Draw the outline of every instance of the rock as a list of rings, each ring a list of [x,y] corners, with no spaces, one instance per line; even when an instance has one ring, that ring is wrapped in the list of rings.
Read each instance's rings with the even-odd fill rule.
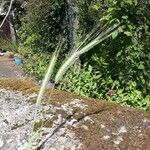
[[[37,96],[36,92],[38,87],[33,87],[34,85],[24,81],[12,81],[6,80],[5,82],[0,80],[0,149],[5,150],[11,149],[14,150],[26,150],[27,148],[34,149],[37,147],[42,150],[150,150],[150,114],[140,110],[124,107],[92,99],[86,99],[64,92],[59,91],[47,92],[42,104],[37,111],[35,104],[35,100]],[[18,90],[14,90],[13,84],[18,87]],[[50,102],[46,101],[49,97]],[[24,88],[20,86],[24,85]],[[16,85],[20,83],[20,85]]]
[[[1,138],[0,140],[0,148],[2,148],[4,144],[3,140]]]
[[[14,58],[14,53],[12,52],[7,51],[6,53],[6,57],[7,56],[10,58]]]

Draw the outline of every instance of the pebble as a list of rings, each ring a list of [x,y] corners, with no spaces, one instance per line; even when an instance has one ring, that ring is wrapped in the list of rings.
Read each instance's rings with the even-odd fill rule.
[[[3,140],[1,138],[0,140],[0,148],[2,148],[4,144]]]

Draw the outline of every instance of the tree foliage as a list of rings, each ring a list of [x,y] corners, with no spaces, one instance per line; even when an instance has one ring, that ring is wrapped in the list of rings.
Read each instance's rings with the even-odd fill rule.
[[[139,1],[127,0],[109,0],[105,1],[101,0],[80,0],[77,4],[79,9],[78,13],[79,25],[78,32],[80,36],[80,39],[84,38],[94,27],[98,25],[102,26],[106,23],[114,24],[120,22],[124,23],[124,28],[117,31],[111,36],[113,37],[106,40],[81,57],[81,63],[82,63],[80,72],[72,70],[64,77],[63,83],[60,83],[59,88],[65,90],[74,92],[79,95],[88,96],[107,99],[108,100],[134,107],[143,108],[149,110],[150,106],[150,95],[149,97],[150,91],[150,40],[150,5],[147,1],[137,0]],[[89,71],[89,65],[91,69]],[[88,65],[83,65],[86,63]]]
[[[21,39],[23,42],[24,46],[25,46],[29,49],[33,49],[31,50],[37,52],[41,51],[44,52],[49,51],[49,52],[53,51],[58,42],[60,38],[61,37],[65,37],[66,27],[66,21],[65,8],[64,1],[62,0],[48,0],[44,1],[38,1],[34,2],[34,1],[29,2],[26,8],[26,14],[21,20],[21,27],[19,31]]]
[[[120,0],[112,0],[102,1],[98,0],[94,1],[88,1],[86,0],[81,2],[80,9],[81,13],[79,15],[79,19],[81,23],[80,29],[83,33],[87,34],[88,30],[86,29],[90,28],[90,29],[100,22],[111,22],[109,23],[123,22],[125,28],[118,33],[118,31],[113,34],[111,39],[109,39],[95,48],[94,50],[86,54],[82,58],[82,63],[87,62],[91,65],[97,70],[100,71],[103,76],[111,76],[113,80],[119,80],[122,82],[122,86],[126,86],[126,83],[131,80],[137,82],[137,88],[142,91],[144,95],[149,94],[150,68],[150,26],[150,18],[149,7],[147,1]],[[86,11],[84,6],[86,6],[87,11]]]

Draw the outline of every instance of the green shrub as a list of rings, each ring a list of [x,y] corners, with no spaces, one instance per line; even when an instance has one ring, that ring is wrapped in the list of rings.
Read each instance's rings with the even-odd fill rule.
[[[34,53],[31,51],[32,52],[28,51],[25,51],[24,49],[24,57],[26,56],[27,59],[25,61],[23,65],[23,69],[26,75],[31,77],[35,77],[36,79],[41,80],[44,78],[46,72],[52,55],[51,53]],[[54,75],[60,66],[63,60],[61,59],[64,59],[60,57],[57,61],[57,64],[54,69]],[[52,75],[53,79],[51,80],[54,80],[54,78]],[[25,53],[25,52],[29,52],[27,53]]]
[[[95,97],[95,98],[99,96],[98,87],[99,82],[97,81],[99,80],[101,75],[100,76],[99,72],[94,72],[92,67],[90,66],[81,68],[78,66],[73,67],[75,68],[70,69],[66,75],[64,77],[63,81],[59,83],[59,84],[58,88],[62,90],[66,90],[70,92],[73,92],[79,95],[84,96],[91,97]],[[98,82],[93,82],[96,81]]]
[[[21,19],[21,26],[19,30],[19,32],[20,38],[22,43],[26,49],[31,50],[35,53],[41,52],[45,52],[49,51],[50,52],[54,51],[54,50],[58,43],[59,39],[65,37],[66,27],[66,19],[64,1],[62,0],[52,0],[40,1],[42,0],[34,2],[30,1],[26,7],[25,12],[26,10],[26,15],[24,15]]]
[[[81,58],[82,64],[87,63],[92,66],[101,73],[103,77],[107,78],[107,76],[111,76],[112,79],[120,82],[121,88],[126,87],[128,82],[132,81],[136,82],[136,86],[137,90],[141,91],[144,96],[149,95],[150,91],[150,83],[149,85],[150,79],[150,52],[149,54],[150,48],[150,32],[149,19],[150,21],[149,4],[145,1],[121,0],[112,0],[104,1],[94,0],[90,1],[82,0],[79,4],[79,30],[83,36],[87,34],[89,30],[90,30],[95,26],[100,23],[101,24],[100,20],[103,20],[103,22],[108,22],[113,24],[117,22],[123,22],[124,28],[119,31],[114,32],[111,38],[108,39],[104,42],[96,47],[91,51],[85,54]]]
[[[36,54],[31,54],[30,56],[23,65],[23,67],[25,74],[27,74],[29,76],[34,77],[38,79],[42,79],[44,76],[46,72],[47,67],[48,67],[50,56],[48,55],[49,56],[44,55],[44,56],[40,53]]]
[[[143,109],[149,111],[150,111],[150,96],[144,96],[144,94],[140,91],[138,90],[137,85],[135,81],[128,81],[130,82],[126,83],[126,86],[122,88],[120,83],[118,81],[114,81],[112,85],[113,88],[106,93],[105,98],[109,101],[121,104],[122,105],[126,105],[130,107],[138,108]]]
[[[19,46],[11,41],[9,40],[11,39],[4,39],[0,38],[0,48],[6,50],[13,51],[14,52],[18,52],[19,50]]]
[[[142,92],[137,89],[137,85],[135,81],[130,81],[123,87],[121,82],[116,80],[112,80],[112,78],[110,77],[103,77],[101,73],[98,71],[94,70],[92,66],[88,65],[84,65],[82,68],[78,66],[76,66],[69,70],[62,80],[57,86],[57,88],[63,90],[75,93],[76,94],[83,96],[96,98],[103,99],[113,102],[118,103],[122,105],[126,105],[130,107],[139,108],[146,110],[150,110],[150,96],[144,96]]]

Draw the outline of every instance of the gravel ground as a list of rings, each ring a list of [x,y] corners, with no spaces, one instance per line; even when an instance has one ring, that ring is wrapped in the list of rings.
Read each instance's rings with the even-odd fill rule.
[[[36,94],[27,95],[23,95],[22,92],[17,91],[13,91],[4,89],[0,89],[0,149],[3,150],[25,150],[30,147],[31,150],[35,149],[35,145],[37,145],[41,146],[42,144],[42,150],[71,150],[80,149],[81,145],[82,145],[78,139],[76,139],[75,134],[64,126],[65,124],[67,125],[71,123],[69,122],[59,114],[60,115],[56,116],[56,110],[67,109],[71,115],[72,113],[72,108],[68,107],[66,109],[65,104],[62,108],[49,105],[50,106],[42,105],[38,110],[38,112],[36,118],[36,122],[40,122],[42,120],[55,118],[53,121],[52,125],[49,127],[42,127],[41,130],[43,134],[40,139],[39,135],[36,131],[32,134],[32,128],[35,112],[35,104],[34,104],[29,101],[37,96]],[[84,107],[82,105],[80,106],[79,105],[78,101],[73,101],[75,102],[71,104],[78,107]],[[43,110],[47,111],[51,111],[51,114],[45,114],[43,118],[42,112]],[[37,137],[39,138],[38,144],[36,143]],[[34,138],[28,138],[32,135],[34,135]],[[33,144],[28,144],[31,142]],[[27,141],[29,140],[30,142]]]

